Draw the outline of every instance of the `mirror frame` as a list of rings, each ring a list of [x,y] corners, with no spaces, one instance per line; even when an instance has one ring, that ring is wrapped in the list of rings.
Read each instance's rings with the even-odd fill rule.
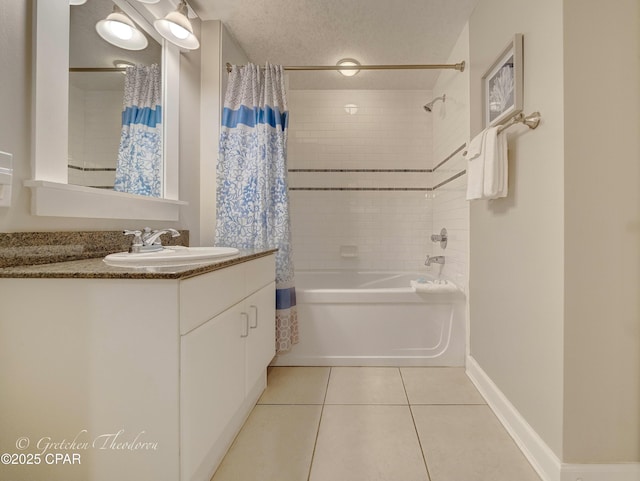
[[[68,136],[69,28],[70,6],[68,0],[35,0],[34,5],[32,91],[32,179],[23,183],[32,190],[31,213],[38,216],[155,220],[178,221],[180,207],[188,204],[179,200],[179,103],[180,49],[165,40],[150,26],[154,16],[148,8],[144,16],[124,0],[112,0],[162,45],[163,120],[164,162],[163,199],[68,184]]]

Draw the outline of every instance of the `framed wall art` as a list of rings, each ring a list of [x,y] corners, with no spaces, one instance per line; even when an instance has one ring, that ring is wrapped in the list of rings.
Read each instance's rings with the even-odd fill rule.
[[[523,110],[523,34],[516,34],[512,40],[500,54],[482,78],[483,88],[483,102],[484,128],[501,124]]]

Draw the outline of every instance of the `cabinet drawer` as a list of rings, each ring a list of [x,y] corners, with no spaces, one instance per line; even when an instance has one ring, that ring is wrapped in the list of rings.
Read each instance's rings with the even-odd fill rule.
[[[247,268],[246,275],[246,296],[250,295],[267,285],[275,281],[275,255],[273,254],[246,263]]]
[[[184,280],[180,284],[180,334],[183,335],[245,298],[245,263]]]

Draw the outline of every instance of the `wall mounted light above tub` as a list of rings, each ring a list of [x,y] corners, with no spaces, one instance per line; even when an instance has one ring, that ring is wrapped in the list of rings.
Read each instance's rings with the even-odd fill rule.
[[[346,58],[337,62],[336,66],[343,67],[353,67],[361,65],[357,60],[350,58]],[[361,70],[353,68],[344,69],[338,70],[343,76],[350,77],[355,75]]]
[[[345,104],[344,107],[345,112],[346,112],[351,115],[355,115],[358,111],[358,106],[357,104],[349,103],[350,104]]]
[[[147,47],[148,41],[145,35],[139,30],[138,30],[133,22],[118,6],[114,5],[113,12],[104,19],[97,22],[96,27],[97,33],[107,42],[118,47],[129,50],[141,50]]]
[[[189,50],[194,50],[199,48],[200,44],[193,32],[193,28],[188,18],[188,7],[185,1],[181,0],[176,10],[168,14],[163,18],[155,21],[154,26],[160,35],[170,42],[182,48]]]

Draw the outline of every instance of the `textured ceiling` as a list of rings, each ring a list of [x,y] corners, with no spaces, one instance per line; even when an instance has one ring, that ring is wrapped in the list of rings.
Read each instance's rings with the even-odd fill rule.
[[[461,31],[479,0],[210,0],[189,0],[189,4],[202,20],[218,19],[222,21],[252,61],[259,64],[268,62],[285,65],[334,65],[342,58],[355,58],[362,64],[414,64],[445,63]],[[292,72],[290,76],[291,88],[304,88],[431,89],[438,75],[437,71],[398,71],[362,71],[352,78],[345,78],[336,72]]]

